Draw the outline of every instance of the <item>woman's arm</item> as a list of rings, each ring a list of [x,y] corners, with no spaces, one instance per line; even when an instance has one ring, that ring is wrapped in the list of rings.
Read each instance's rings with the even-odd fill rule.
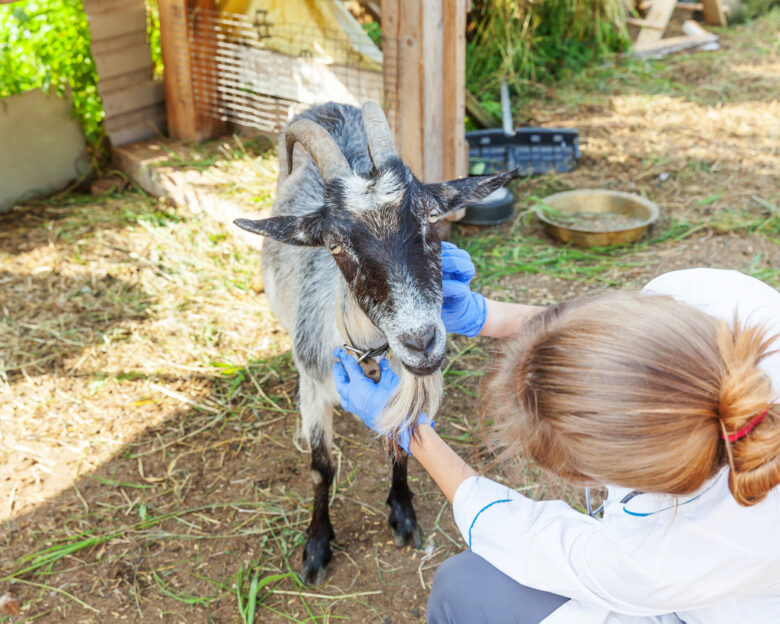
[[[486,299],[486,317],[484,325],[478,335],[495,338],[501,338],[518,333],[527,319],[544,308],[541,306],[537,306],[502,302]]]
[[[418,428],[417,434],[412,437],[409,451],[420,463],[451,503],[458,488],[466,479],[476,475],[475,471],[458,456],[455,452],[436,432],[431,426],[423,425]]]

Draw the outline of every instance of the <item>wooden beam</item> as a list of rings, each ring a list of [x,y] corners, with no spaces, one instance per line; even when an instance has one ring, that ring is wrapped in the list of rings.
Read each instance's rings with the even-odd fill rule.
[[[422,94],[421,107],[423,115],[422,152],[423,166],[422,179],[426,182],[438,182],[444,180],[444,161],[445,157],[443,127],[444,97],[456,97],[453,92],[444,93],[444,76],[446,69],[444,50],[444,27],[443,0],[427,0],[421,3],[415,0],[414,4],[422,4],[422,52],[420,78],[422,82]]]
[[[703,6],[701,3],[687,2],[681,2],[677,1],[676,4],[676,8],[679,9],[693,11],[699,11],[703,10]],[[638,8],[643,11],[649,9],[653,4],[652,0],[645,0],[639,3]]]
[[[644,21],[655,26],[651,28],[643,27],[638,34],[634,46],[640,48],[655,43],[661,39],[672,15],[676,4],[676,0],[654,0],[652,5],[648,11]]]
[[[501,125],[501,121],[484,108],[472,93],[466,90],[465,95],[465,104],[466,110],[476,124],[483,128],[492,128]]]
[[[716,42],[718,39],[718,35],[706,31],[695,22],[688,20],[685,23],[689,32],[694,32],[698,34],[670,37],[642,47],[634,47],[632,53],[636,56],[641,58],[648,57],[658,57],[675,52],[698,47],[704,45]]]
[[[667,24],[654,24],[645,19],[634,18],[629,16],[625,18],[626,23],[630,25],[635,26],[642,28],[646,28],[655,29],[663,31],[667,28]]]
[[[201,79],[197,83],[192,80],[195,72],[200,76],[212,76],[214,71],[211,61],[214,57],[216,42],[211,17],[216,10],[216,0],[158,0],[163,60],[165,71],[165,89],[169,131],[172,137],[187,141],[199,141],[215,135],[221,128],[221,123],[205,114],[211,98],[215,97],[215,90]],[[198,49],[190,46],[191,37],[198,37]]]
[[[444,68],[442,92],[442,111],[443,150],[444,160],[443,175],[446,180],[468,175],[468,148],[465,137],[465,113],[466,89],[465,82],[466,20],[469,0],[444,0],[443,6],[444,14],[444,37],[443,60]]]
[[[465,105],[465,52],[466,0],[382,0],[383,68],[384,104],[400,156],[415,175],[425,182],[439,181],[467,174],[467,159],[464,127]]]
[[[712,25],[725,26],[727,25],[727,21],[724,8],[720,0],[703,0],[702,3],[703,7],[702,8],[705,22]]]

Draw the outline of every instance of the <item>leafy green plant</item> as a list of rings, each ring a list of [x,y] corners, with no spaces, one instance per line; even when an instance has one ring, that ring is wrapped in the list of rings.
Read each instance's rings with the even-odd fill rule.
[[[728,20],[729,24],[733,24],[742,23],[754,19],[767,12],[773,9],[780,7],[780,0],[743,0],[743,2],[737,3],[728,14]]]
[[[62,94],[70,90],[74,103],[75,113],[89,143],[96,149],[103,141],[103,106],[97,91],[97,72],[90,50],[90,35],[87,19],[80,0],[30,0],[26,2],[0,6],[0,98],[37,88]]]
[[[612,52],[626,49],[629,42],[625,24],[627,0],[548,0],[541,2],[530,0],[475,0],[470,17],[472,32],[467,46],[466,67],[468,89],[483,101],[497,100],[500,83],[503,79],[518,93],[537,83],[560,78],[570,71],[575,71]]]
[[[366,33],[376,46],[380,48],[382,47],[382,33],[380,24],[374,21],[370,21],[361,24]]]
[[[159,19],[159,12],[157,0],[146,0],[147,14],[147,37],[150,45],[155,77],[162,79],[164,68],[163,64],[161,44],[161,35]]]

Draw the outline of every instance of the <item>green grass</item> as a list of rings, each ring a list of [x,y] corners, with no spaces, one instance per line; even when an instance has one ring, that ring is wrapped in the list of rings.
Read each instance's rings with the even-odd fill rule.
[[[466,87],[490,108],[495,109],[501,80],[505,80],[518,95],[536,90],[534,84],[549,82],[589,65],[611,53],[623,50],[629,45],[624,19],[626,3],[622,0],[548,0],[544,2],[505,0],[476,0],[469,15],[476,29],[467,45],[466,66]]]
[[[638,255],[664,243],[672,244],[699,233],[708,231],[717,234],[737,233],[760,235],[776,243],[780,237],[780,212],[764,202],[765,211],[761,213],[722,209],[698,222],[671,219],[667,224],[660,224],[647,236],[636,243],[620,246],[581,248],[557,244],[548,239],[534,236],[529,224],[530,212],[522,213],[510,227],[485,229],[477,234],[470,232],[466,237],[456,233],[452,241],[469,252],[478,269],[474,284],[476,288],[494,285],[503,277],[516,274],[542,274],[557,279],[589,283],[601,287],[619,287],[624,285],[621,270],[644,266],[646,260]],[[780,282],[780,268],[762,267],[758,256],[746,272],[777,286]],[[708,204],[715,200],[710,197],[698,203]]]

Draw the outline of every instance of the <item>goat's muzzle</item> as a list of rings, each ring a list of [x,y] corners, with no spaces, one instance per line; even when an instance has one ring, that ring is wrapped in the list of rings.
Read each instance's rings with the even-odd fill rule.
[[[444,356],[441,357],[432,362],[430,366],[412,366],[402,363],[403,365],[409,372],[418,377],[425,377],[436,373],[441,367],[444,360]]]
[[[397,339],[406,351],[401,358],[402,363],[407,370],[416,376],[426,376],[435,373],[442,365],[445,353],[440,330],[434,325],[428,325],[417,331],[400,334]]]

